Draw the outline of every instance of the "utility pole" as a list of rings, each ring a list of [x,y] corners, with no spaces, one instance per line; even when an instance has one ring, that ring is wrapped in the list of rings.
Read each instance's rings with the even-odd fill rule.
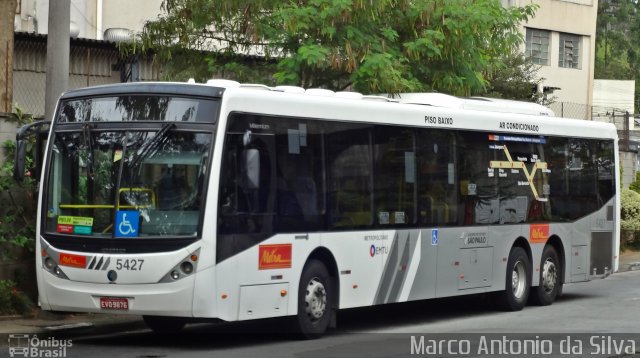
[[[59,97],[62,93],[68,89],[69,71],[70,37],[70,0],[55,0],[49,2],[48,25],[46,73],[45,104],[45,119],[52,120],[56,104]]]
[[[0,112],[11,113],[13,108],[13,75],[14,30],[14,20],[17,7],[17,0],[0,0]]]

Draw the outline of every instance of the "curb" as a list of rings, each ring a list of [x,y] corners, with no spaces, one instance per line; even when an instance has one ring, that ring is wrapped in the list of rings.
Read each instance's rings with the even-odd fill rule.
[[[3,321],[11,321],[19,319],[23,319],[25,317],[21,315],[0,315],[0,322]]]
[[[53,338],[64,339],[78,339],[83,337],[135,330],[139,330],[147,328],[141,317],[137,316],[128,316],[125,318],[117,318],[112,320],[105,318],[94,320],[89,319],[67,320],[62,320],[55,322],[50,322],[50,325],[43,325],[23,326],[22,330],[18,326],[10,332],[6,332],[0,333],[0,346],[6,346],[11,335],[22,335],[35,336],[41,339]]]
[[[640,262],[633,262],[626,264],[626,271],[631,271],[640,270]]]
[[[105,334],[117,332],[123,332],[129,330],[136,330],[145,329],[146,326],[142,318],[135,318],[133,317],[129,320],[124,320],[117,322],[79,322],[43,327],[42,326],[41,333],[45,337],[68,338],[80,338],[88,336]]]

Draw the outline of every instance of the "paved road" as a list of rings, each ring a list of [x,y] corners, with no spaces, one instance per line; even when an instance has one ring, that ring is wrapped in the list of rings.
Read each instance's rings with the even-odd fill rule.
[[[72,339],[73,345],[65,351],[66,357],[134,357],[138,358],[183,357],[311,357],[347,356],[352,357],[384,357],[409,356],[412,348],[419,348],[419,337],[434,338],[441,340],[470,340],[474,346],[471,354],[461,356],[485,356],[476,352],[478,343],[491,331],[498,334],[486,336],[491,339],[507,335],[509,340],[528,339],[537,345],[542,341],[542,349],[547,338],[553,341],[552,356],[560,356],[560,340],[572,338],[587,345],[592,338],[596,344],[608,344],[603,356],[622,357],[636,356],[630,350],[640,351],[640,270],[613,275],[604,280],[565,286],[564,295],[550,307],[528,307],[520,312],[500,312],[487,308],[487,301],[481,297],[469,297],[426,301],[373,308],[351,310],[339,313],[337,328],[321,339],[310,341],[295,341],[282,332],[283,321],[251,322],[224,324],[191,325],[181,335],[170,337],[159,337],[147,330],[120,332],[98,336]],[[615,352],[611,339],[621,342],[622,351]],[[417,351],[424,356],[432,356],[423,351]],[[566,349],[575,349],[578,347],[569,345]],[[626,333],[622,337],[612,333]]]

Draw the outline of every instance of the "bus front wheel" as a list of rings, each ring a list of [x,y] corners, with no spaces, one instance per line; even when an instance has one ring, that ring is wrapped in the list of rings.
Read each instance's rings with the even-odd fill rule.
[[[301,276],[298,295],[297,330],[304,339],[317,338],[325,332],[331,322],[334,297],[331,278],[325,266],[321,261],[315,260],[311,260],[306,264]]]
[[[516,246],[511,249],[507,263],[506,274],[505,291],[499,292],[499,306],[503,309],[509,311],[518,311],[525,307],[529,295],[530,285],[530,277],[531,267],[528,256],[524,249]]]
[[[532,297],[531,297],[534,304],[541,305],[543,306],[552,304],[560,292],[562,285],[560,266],[557,252],[552,245],[546,245],[542,254],[540,272],[540,279],[539,286],[533,288]]]

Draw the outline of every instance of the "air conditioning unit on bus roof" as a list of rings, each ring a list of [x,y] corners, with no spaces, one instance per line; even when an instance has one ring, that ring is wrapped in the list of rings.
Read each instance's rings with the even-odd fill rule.
[[[543,116],[555,116],[554,112],[548,108],[539,104],[528,102],[500,99],[477,97],[461,98],[440,93],[404,93],[393,96],[401,103],[428,105],[438,107],[452,108],[483,111],[525,114]]]

